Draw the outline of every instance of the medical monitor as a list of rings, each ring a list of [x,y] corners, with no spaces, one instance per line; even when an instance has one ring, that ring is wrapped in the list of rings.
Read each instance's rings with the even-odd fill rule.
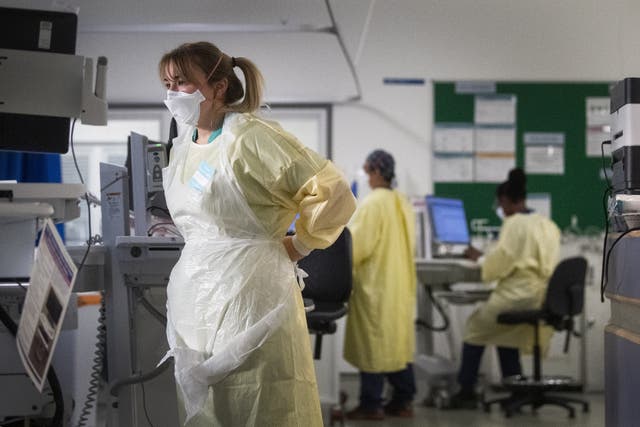
[[[430,223],[431,227],[432,245],[432,253],[434,257],[441,256],[461,256],[470,243],[470,235],[463,201],[459,199],[430,196],[426,197]]]
[[[127,155],[124,166],[127,168],[129,175],[129,206],[131,211],[135,211],[137,202],[136,197],[137,193],[134,188],[135,182],[140,182],[143,189],[139,194],[144,194],[143,202],[146,204],[146,208],[151,214],[161,217],[170,218],[164,195],[162,184],[162,170],[168,163],[168,159],[169,151],[166,143],[152,141],[142,135],[138,135],[139,138],[147,147],[143,155],[143,161],[139,164],[143,167],[138,171],[134,170],[133,164],[132,147],[132,135],[127,138]]]
[[[68,54],[75,55],[78,17],[74,13],[0,7],[0,48],[20,50]],[[59,153],[66,153],[68,149],[70,126],[70,119],[63,117],[53,117],[24,114],[15,114],[11,112],[1,112],[0,117],[0,150]],[[8,84],[24,87],[28,92],[29,81],[8,82]]]

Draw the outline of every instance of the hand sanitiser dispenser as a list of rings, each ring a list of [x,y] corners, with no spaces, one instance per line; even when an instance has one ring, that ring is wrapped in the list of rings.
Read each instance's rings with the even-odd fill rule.
[[[630,77],[617,82],[610,91],[611,136],[612,152],[612,167],[613,171],[612,184],[614,193],[640,194],[640,78]]]

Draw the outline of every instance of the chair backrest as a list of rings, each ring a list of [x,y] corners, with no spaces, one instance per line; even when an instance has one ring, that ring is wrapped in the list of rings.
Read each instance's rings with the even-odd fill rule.
[[[310,298],[316,302],[346,302],[349,298],[352,287],[352,243],[350,231],[345,227],[338,239],[329,247],[325,249],[312,251],[309,255],[298,262],[299,267],[303,269],[309,276],[304,279],[305,287],[302,292],[304,298]]]
[[[585,258],[581,257],[573,257],[561,261],[555,269],[549,281],[543,309],[558,319],[564,319],[573,316],[582,312],[584,301],[584,290],[587,268],[587,262]]]

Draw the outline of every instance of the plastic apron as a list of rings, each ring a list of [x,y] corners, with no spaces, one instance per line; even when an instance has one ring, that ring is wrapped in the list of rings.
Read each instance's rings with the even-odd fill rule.
[[[295,279],[295,266],[288,257],[280,237],[269,235],[248,205],[236,181],[227,157],[227,147],[235,139],[230,122],[238,123],[238,115],[231,121],[228,115],[221,135],[209,145],[198,145],[191,142],[189,130],[172,149],[170,164],[163,172],[166,200],[174,221],[186,241],[180,259],[172,271],[167,291],[167,337],[171,350],[166,354],[174,356],[175,376],[184,405],[187,421],[196,415],[211,412],[205,425],[322,425],[318,395],[301,295]],[[186,176],[185,165],[194,154],[199,165],[191,176]],[[285,397],[287,404],[274,403],[268,399],[282,399],[282,393],[295,395]],[[189,154],[190,149],[201,151]]]

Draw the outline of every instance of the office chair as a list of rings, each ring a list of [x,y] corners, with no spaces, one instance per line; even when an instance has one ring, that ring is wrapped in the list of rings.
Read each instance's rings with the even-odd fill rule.
[[[575,257],[562,260],[555,269],[548,284],[545,300],[542,309],[501,312],[497,319],[498,323],[512,325],[526,323],[534,327],[533,378],[517,375],[505,378],[502,383],[504,390],[512,393],[509,397],[483,402],[484,412],[490,412],[491,404],[499,403],[508,418],[525,405],[531,405],[534,411],[544,405],[553,405],[562,407],[568,410],[570,419],[575,417],[575,410],[570,403],[583,405],[583,412],[589,412],[589,403],[583,400],[546,394],[549,392],[582,391],[582,384],[576,383],[572,378],[564,376],[542,376],[539,337],[539,322],[544,322],[559,331],[566,330],[564,353],[568,351],[570,337],[574,332],[573,316],[582,312],[584,301],[584,291],[587,263],[583,257]]]
[[[346,227],[336,241],[328,248],[321,250],[315,250],[298,262],[299,267],[308,273],[308,277],[304,279],[305,287],[302,292],[303,298],[311,300],[315,308],[306,313],[309,332],[316,335],[314,350],[314,359],[320,359],[321,354],[322,338],[323,334],[334,334],[337,328],[336,320],[345,315],[347,311],[347,304],[352,288],[352,245],[350,232]]]

